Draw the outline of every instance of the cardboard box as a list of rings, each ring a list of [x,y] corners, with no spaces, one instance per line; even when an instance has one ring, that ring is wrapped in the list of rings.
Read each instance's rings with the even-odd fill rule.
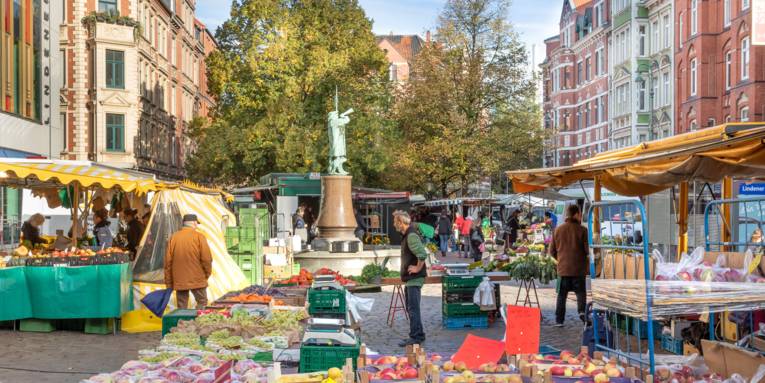
[[[625,279],[645,279],[645,264],[643,255],[635,256],[629,256],[625,257],[625,262],[626,270]],[[651,277],[655,277],[655,260],[649,257],[649,272]]]
[[[751,346],[756,349],[765,352],[765,337],[763,336],[758,335],[754,337],[753,337],[751,342]]]
[[[745,381],[750,381],[759,368],[761,364],[765,364],[765,357],[756,352],[752,352],[736,346],[726,343],[707,340],[701,340],[705,363],[710,369],[724,377],[730,377],[732,374],[737,373],[744,377]],[[758,382],[759,383],[765,383],[765,377]]]
[[[645,265],[642,255],[636,256],[619,253],[609,253],[604,256],[603,267],[604,278],[609,279],[645,279]],[[649,261],[649,269],[652,276],[654,275],[655,267],[655,261],[651,258]]]
[[[292,274],[292,269],[291,265],[281,266],[275,266],[265,265],[263,275],[265,279],[277,279],[275,280],[291,278]]]
[[[726,267],[740,269],[744,268],[745,257],[745,253],[741,252],[718,252],[710,251],[704,253],[704,260],[713,264],[716,262],[719,255],[724,255],[726,259]],[[761,262],[759,265],[759,271],[761,275],[765,275],[765,262]]]
[[[698,349],[693,345],[689,343],[685,342],[683,344],[683,355],[687,356],[690,355],[696,354],[700,355],[700,353]]]

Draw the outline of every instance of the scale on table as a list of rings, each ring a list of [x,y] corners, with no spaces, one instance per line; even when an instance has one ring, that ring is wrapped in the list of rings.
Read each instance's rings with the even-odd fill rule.
[[[340,319],[318,318],[312,318],[308,320],[308,324],[304,332],[302,343],[304,345],[333,346],[355,346],[357,343],[357,338],[354,330],[345,327],[345,320]]]
[[[334,275],[316,275],[312,284],[312,288],[319,289],[325,289],[330,288],[334,289],[339,290],[343,289],[343,286],[336,281]]]
[[[442,265],[446,268],[446,274],[450,276],[469,276],[470,274],[468,268],[469,264],[463,263],[457,263],[455,264],[446,264]]]

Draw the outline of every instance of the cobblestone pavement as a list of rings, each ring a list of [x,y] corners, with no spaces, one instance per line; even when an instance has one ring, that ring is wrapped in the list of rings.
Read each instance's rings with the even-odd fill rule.
[[[0,383],[22,383],[75,382],[99,372],[106,372],[118,369],[124,362],[136,358],[138,350],[155,346],[159,341],[159,333],[104,335],[94,335],[65,331],[58,331],[51,333],[34,333],[0,330]],[[501,323],[494,323],[487,329],[448,330],[441,327],[441,285],[426,285],[423,290],[422,313],[427,339],[424,346],[426,350],[448,355],[455,352],[468,333],[494,339],[502,339],[504,329]],[[392,287],[385,287],[382,292],[359,296],[376,299],[372,312],[365,317],[362,323],[362,339],[371,350],[386,353],[400,353],[401,349],[396,344],[408,334],[408,323],[403,314],[399,312],[392,328],[386,324],[387,311],[392,293]],[[541,343],[561,349],[578,349],[581,337],[581,323],[576,316],[575,302],[569,300],[566,323],[563,328],[552,328],[555,302],[555,288],[546,287],[537,289],[543,314]],[[501,286],[502,302],[514,302],[518,288],[509,283]]]

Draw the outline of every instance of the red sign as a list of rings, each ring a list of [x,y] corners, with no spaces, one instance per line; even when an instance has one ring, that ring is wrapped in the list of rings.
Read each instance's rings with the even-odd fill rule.
[[[231,381],[231,373],[234,363],[233,359],[228,361],[219,367],[215,370],[214,378],[214,383],[225,383]]]
[[[471,369],[477,369],[483,364],[490,362],[497,363],[505,352],[505,346],[504,342],[480,337],[468,334],[460,348],[451,358],[452,362],[464,362],[467,367]]]
[[[752,36],[752,45],[765,45],[765,0],[751,0],[752,18],[752,28],[751,32]]]
[[[534,308],[519,306],[507,306],[507,321],[505,341],[505,349],[508,355],[530,354],[539,352],[541,312],[539,308]]]

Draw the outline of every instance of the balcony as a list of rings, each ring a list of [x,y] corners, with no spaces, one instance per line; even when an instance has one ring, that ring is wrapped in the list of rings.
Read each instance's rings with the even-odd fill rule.
[[[129,17],[106,13],[101,13],[93,12],[81,20],[88,30],[88,38],[96,40],[125,43],[135,45],[138,36],[140,35],[141,27],[139,23],[133,19]]]

